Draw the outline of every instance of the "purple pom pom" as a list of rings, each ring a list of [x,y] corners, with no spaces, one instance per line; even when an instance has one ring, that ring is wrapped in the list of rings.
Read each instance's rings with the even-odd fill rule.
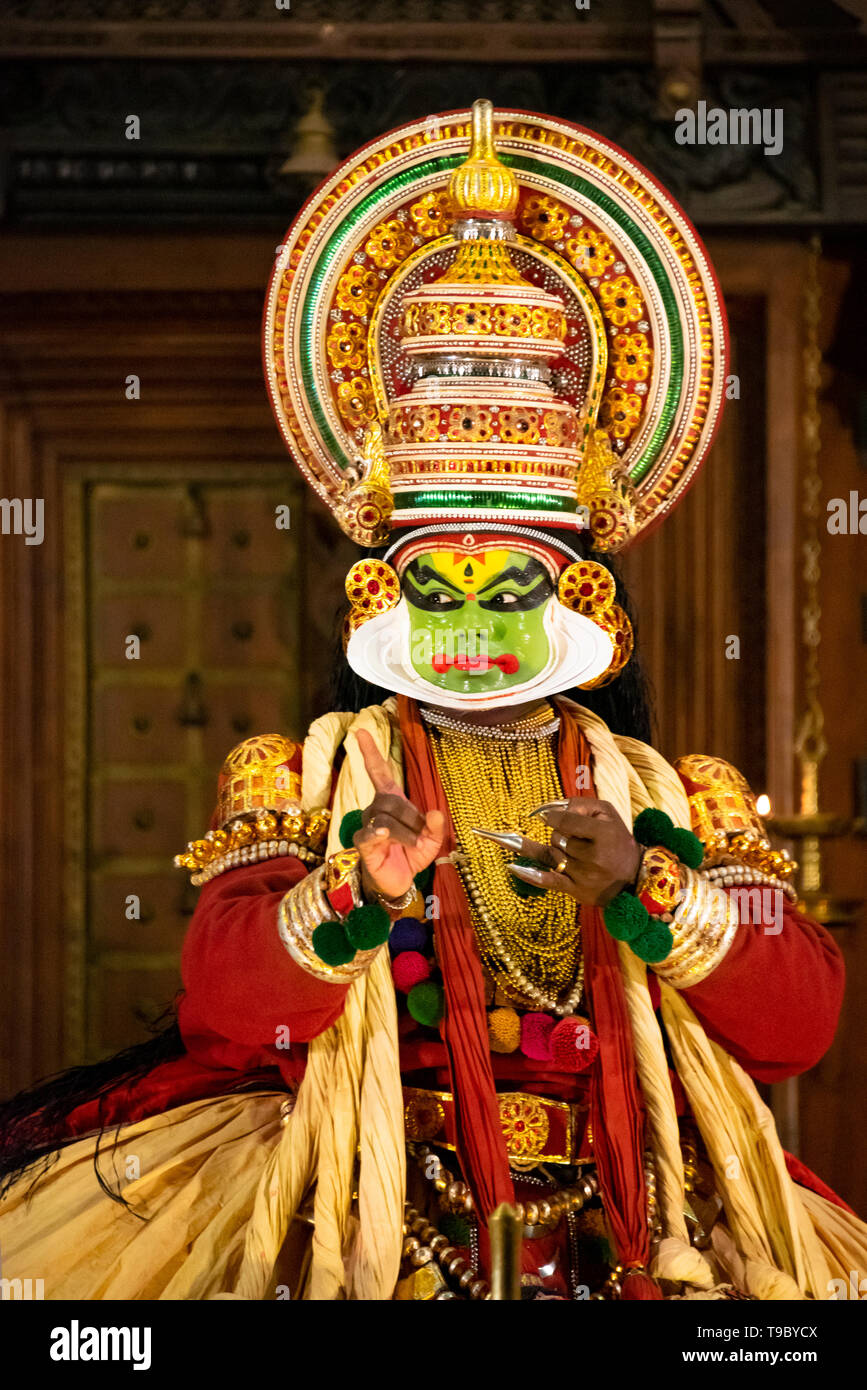
[[[415,951],[423,953],[428,941],[428,929],[424,922],[412,917],[405,917],[397,920],[393,925],[389,939],[389,949],[393,957],[405,951]]]

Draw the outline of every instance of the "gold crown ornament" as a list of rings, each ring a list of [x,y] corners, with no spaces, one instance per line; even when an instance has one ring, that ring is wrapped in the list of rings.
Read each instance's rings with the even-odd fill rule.
[[[569,539],[590,528],[596,550],[620,550],[662,520],[693,479],[714,435],[722,408],[727,349],[724,312],[705,249],[676,202],[635,161],[597,134],[567,122],[493,107],[479,100],[469,112],[439,115],[405,125],[347,159],[306,204],[283,241],[268,290],[264,337],[265,367],[271,404],[288,448],[303,474],[353,540],[374,547],[423,527],[468,531],[498,522],[514,534],[553,529]]]
[[[500,219],[511,223],[517,209],[520,193],[518,181],[512,171],[502,163],[495,150],[493,131],[493,107],[489,101],[481,99],[474,103],[471,114],[471,140],[469,157],[458,166],[449,181],[448,192],[452,205],[459,215],[484,219]]]

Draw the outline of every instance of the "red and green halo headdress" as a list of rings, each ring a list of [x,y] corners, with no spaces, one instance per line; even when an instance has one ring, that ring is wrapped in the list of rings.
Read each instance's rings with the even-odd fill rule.
[[[445,113],[401,128],[353,154],[309,200],[284,238],[269,287],[264,322],[265,369],[272,406],[292,457],[347,533],[364,545],[379,545],[428,527],[449,530],[508,526],[509,532],[555,528],[566,538],[590,525],[596,549],[618,550],[661,520],[693,480],[720,420],[726,365],[726,326],[715,278],[703,246],[681,209],[644,169],[611,143],[571,123],[476,103],[471,113]]]

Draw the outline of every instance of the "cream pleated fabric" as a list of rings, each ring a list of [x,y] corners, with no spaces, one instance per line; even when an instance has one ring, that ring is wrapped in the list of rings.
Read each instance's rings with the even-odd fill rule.
[[[390,1299],[398,1276],[405,1191],[405,1150],[395,994],[386,951],[376,957],[369,971],[350,986],[344,1010],[337,1023],[309,1043],[307,1066],[294,1111],[259,1187],[236,1294],[250,1299],[262,1297],[291,1220],[310,1185],[316,1180],[312,1264],[305,1297],[319,1301],[347,1297],[366,1300]],[[353,716],[328,715],[311,726],[303,751],[302,786],[305,808],[328,803],[334,757],[342,740],[345,754],[333,800],[328,853],[340,849],[339,826],[345,812],[368,805],[375,794],[353,735],[366,728],[390,764],[396,780],[402,783],[399,732],[394,699]],[[360,1157],[357,1224],[352,1212],[356,1154]]]
[[[279,1124],[284,1092],[257,1100],[244,1095],[182,1106],[106,1137],[105,1146],[121,1175],[126,1155],[138,1155],[142,1178],[120,1186],[138,1217],[104,1195],[93,1174],[93,1137],[66,1147],[47,1175],[19,1179],[0,1206],[0,1243],[4,1278],[44,1278],[46,1298],[262,1299],[268,1295],[276,1262],[295,1214],[315,1184],[312,1255],[305,1298],[390,1300],[399,1272],[406,1173],[395,993],[386,951],[350,989],[341,1019],[309,1044],[306,1070],[289,1123]],[[353,734],[366,728],[402,783],[396,701],[357,714],[330,714],[314,723],[304,744],[302,778],[305,809],[332,803],[328,853],[339,848],[339,825],[346,811],[368,805],[374,795]],[[346,752],[331,801],[332,768],[341,742]],[[358,1218],[351,1216],[358,1156]]]
[[[618,943],[627,1007],[631,1023],[637,1068],[647,1113],[648,1135],[655,1162],[658,1206],[663,1233],[652,1271],[655,1275],[677,1282],[685,1281],[707,1290],[715,1285],[714,1274],[702,1253],[691,1246],[685,1219],[685,1181],[676,1110],[663,1042],[650,999],[645,966],[624,943]],[[601,720],[580,706],[564,699],[581,727],[593,753],[593,782],[599,799],[610,802],[628,827],[640,811],[655,804],[668,811],[677,824],[689,826],[689,804],[677,774],[646,746],[632,739],[616,739]],[[658,793],[665,792],[665,805],[655,800],[647,788],[647,779],[656,772],[658,763]]]
[[[93,1137],[65,1146],[47,1173],[34,1183],[32,1175],[16,1182],[0,1206],[0,1246],[3,1278],[43,1279],[46,1300],[206,1299],[233,1287],[240,1271],[257,1190],[281,1137],[280,1112],[285,1092],[234,1095],[191,1103],[124,1128],[117,1137],[106,1135],[100,1170],[131,1206],[131,1211],[107,1197],[95,1179]],[[265,1273],[270,1280],[273,1260]]]

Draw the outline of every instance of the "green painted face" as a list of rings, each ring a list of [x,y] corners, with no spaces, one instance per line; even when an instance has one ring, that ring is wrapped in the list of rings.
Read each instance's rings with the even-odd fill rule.
[[[519,551],[495,549],[467,556],[442,546],[414,558],[403,575],[402,592],[407,601],[411,624],[411,662],[414,670],[427,682],[454,693],[488,693],[520,686],[539,674],[548,663],[551,646],[542,620],[555,591],[550,577],[541,562]]]

